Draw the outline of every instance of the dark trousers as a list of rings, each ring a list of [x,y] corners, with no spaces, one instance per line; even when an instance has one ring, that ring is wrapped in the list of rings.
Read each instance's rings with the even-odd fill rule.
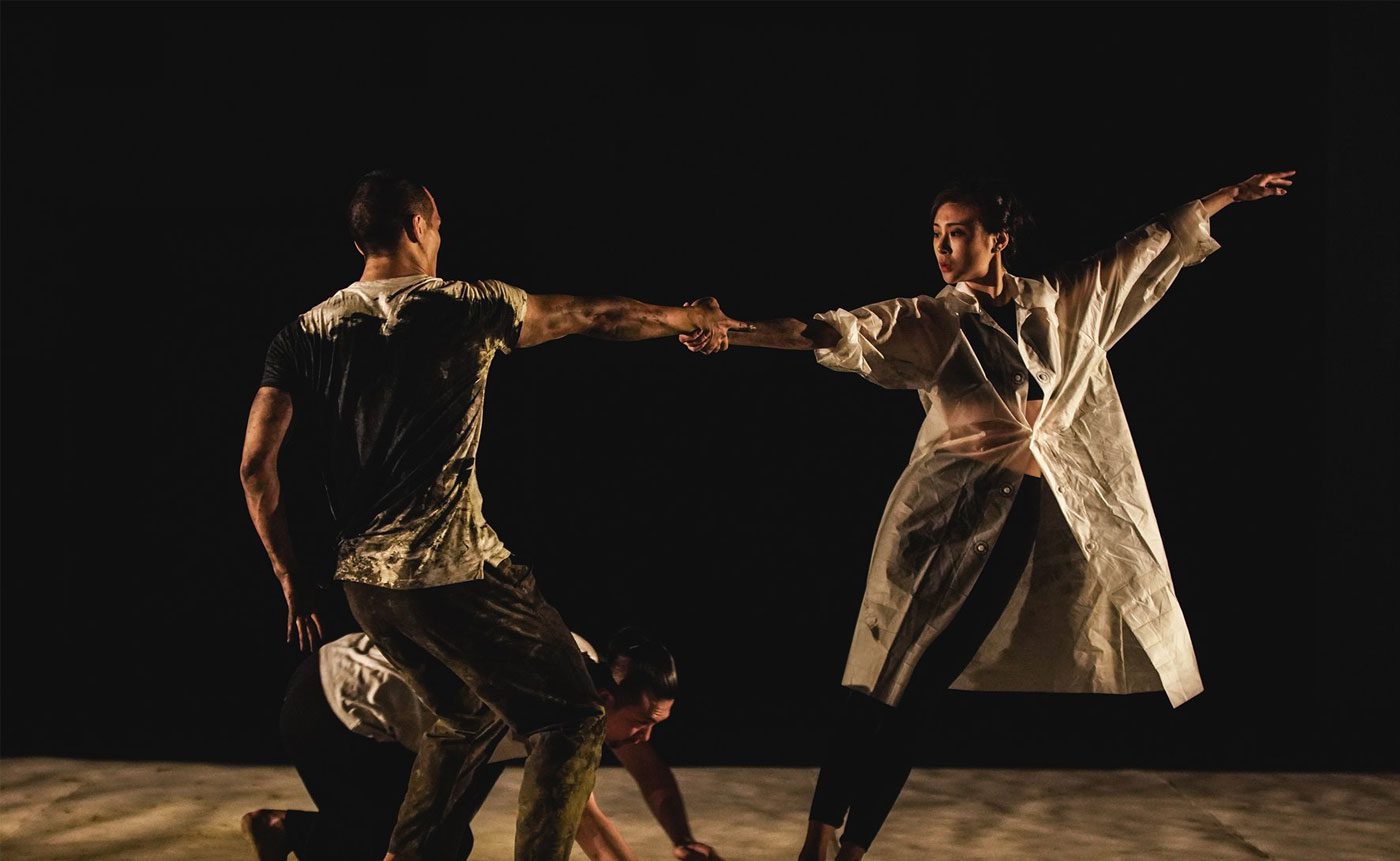
[[[427,730],[415,760],[389,847],[399,861],[451,859],[474,811],[471,794],[492,751],[508,731],[523,739],[528,752],[519,797],[515,851],[518,861],[567,861],[601,754],[604,711],[570,632],[557,612],[544,601],[527,566],[505,563],[487,566],[482,579],[433,588],[396,590],[349,582],[344,584],[349,606],[360,625],[439,720]]]
[[[395,742],[377,741],[350,731],[334,714],[327,703],[321,681],[317,654],[305,659],[290,679],[280,716],[281,738],[305,787],[318,808],[318,812],[289,810],[285,821],[288,846],[300,861],[379,861],[384,856],[408,782],[415,754]],[[482,768],[470,791],[473,815],[479,809],[506,765],[498,763]],[[472,850],[472,833],[467,826],[453,851],[457,859],[466,859]]]
[[[850,815],[840,841],[869,849],[909,776],[920,733],[936,717],[937,705],[946,691],[968,665],[1010,601],[1032,551],[1039,518],[1040,479],[1025,476],[997,541],[971,592],[949,626],[931,644],[914,671],[898,707],[891,707],[863,693],[848,691],[823,760],[810,811],[810,819],[837,827]]]

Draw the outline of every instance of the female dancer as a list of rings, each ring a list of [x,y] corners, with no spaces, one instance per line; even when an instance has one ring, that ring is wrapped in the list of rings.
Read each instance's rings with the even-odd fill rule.
[[[1012,196],[986,184],[964,184],[941,192],[932,208],[933,247],[946,285],[939,293],[757,324],[752,331],[680,338],[691,351],[710,353],[735,345],[814,350],[819,363],[890,388],[916,389],[927,411],[910,460],[891,494],[878,533],[842,684],[851,689],[823,760],[800,861],[821,861],[845,819],[837,861],[855,861],[866,853],[908,777],[919,725],[944,689],[1123,693],[1163,689],[1175,707],[1202,690],[1190,638],[1176,599],[1162,544],[1106,353],[1160,298],[1183,267],[1198,263],[1220,246],[1209,236],[1209,218],[1231,203],[1285,195],[1291,172],[1260,174],[1167,212],[1087,260],[1036,278],[1014,277],[1002,267],[1024,217]]]

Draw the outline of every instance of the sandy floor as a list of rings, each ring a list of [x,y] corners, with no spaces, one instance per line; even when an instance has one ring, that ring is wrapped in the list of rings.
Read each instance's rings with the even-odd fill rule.
[[[874,861],[924,861],[929,858],[1200,859],[1400,859],[1400,775],[1183,773],[1072,771],[931,770],[915,772],[870,857]],[[312,807],[291,768],[159,763],[98,762],[51,759],[13,759],[0,762],[0,853],[6,861],[29,859],[254,859],[237,826],[242,812],[258,807]],[[815,771],[802,769],[693,768],[677,770],[698,837],[714,843],[730,861],[792,861],[800,841]],[[631,779],[618,768],[601,771],[597,797],[643,860],[670,858],[668,843],[647,813]],[[508,770],[477,821],[478,847],[474,859],[509,859],[519,769]]]

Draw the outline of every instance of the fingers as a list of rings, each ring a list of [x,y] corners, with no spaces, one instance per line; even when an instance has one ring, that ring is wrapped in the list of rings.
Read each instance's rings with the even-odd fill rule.
[[[701,352],[707,355],[711,355],[715,353],[724,351],[728,346],[728,337],[726,333],[722,328],[706,332],[706,340]]]
[[[1292,185],[1293,181],[1286,178],[1295,174],[1297,171],[1287,171],[1285,172],[1273,173],[1265,175],[1265,185],[1275,196],[1282,196],[1287,194],[1287,187]]]
[[[1296,171],[1279,172],[1255,174],[1247,180],[1235,187],[1238,191],[1238,200],[1247,201],[1259,200],[1268,197],[1285,196],[1288,192],[1288,187],[1292,185],[1293,181],[1287,178],[1295,175]]]
[[[316,611],[304,616],[293,610],[289,610],[287,623],[286,638],[287,643],[292,643],[294,635],[297,647],[300,651],[307,652],[313,651],[320,643],[324,642],[324,629],[319,619],[319,615]]]
[[[299,651],[308,652],[314,651],[317,645],[316,630],[309,617],[304,616],[298,616],[296,621]]]
[[[1287,194],[1287,189],[1293,184],[1293,180],[1287,178],[1296,174],[1296,170],[1279,172],[1257,174],[1249,180],[1247,184],[1258,186],[1261,196],[1282,196]]]
[[[698,330],[693,334],[677,336],[682,343],[690,352],[697,352],[708,355],[727,349],[729,341],[727,334],[721,329],[713,330]]]
[[[678,335],[678,341],[689,351],[709,355],[726,350],[730,344],[729,331],[750,332],[757,330],[754,324],[722,316],[720,324],[713,328],[697,329],[689,333]],[[698,303],[707,300],[697,300]]]

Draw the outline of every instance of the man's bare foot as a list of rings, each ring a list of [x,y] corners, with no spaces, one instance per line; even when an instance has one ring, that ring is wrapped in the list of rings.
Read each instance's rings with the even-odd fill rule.
[[[809,820],[807,833],[804,844],[798,856],[798,861],[826,861],[829,847],[834,847],[836,840],[834,827],[825,823]]]
[[[290,850],[286,844],[285,821],[286,810],[261,809],[244,814],[241,821],[241,828],[255,847],[258,861],[286,861]]]

